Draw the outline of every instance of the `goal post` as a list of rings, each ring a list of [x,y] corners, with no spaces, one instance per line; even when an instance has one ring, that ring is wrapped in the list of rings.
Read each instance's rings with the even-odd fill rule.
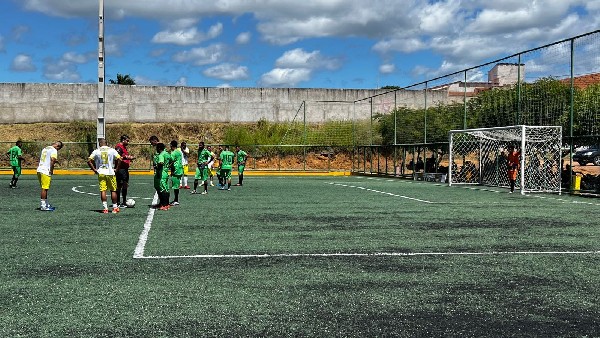
[[[503,127],[456,130],[449,131],[449,149],[448,184],[472,184],[502,187],[509,187],[507,158],[506,153],[507,146],[513,146],[521,153],[517,176],[516,187],[519,187],[522,194],[534,192],[551,192],[561,194],[561,175],[562,167],[561,162],[562,126],[535,126],[519,125]]]

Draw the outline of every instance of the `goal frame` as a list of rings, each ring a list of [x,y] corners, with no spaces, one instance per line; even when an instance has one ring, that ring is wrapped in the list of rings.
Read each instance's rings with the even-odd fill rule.
[[[484,137],[474,135],[478,134],[484,136],[487,131],[491,134],[500,132],[503,130],[512,130],[515,134],[506,134],[512,137],[495,139],[490,137],[485,138],[490,142],[505,145],[512,144],[520,148],[521,153],[519,170],[517,180],[519,189],[521,194],[536,192],[548,192],[561,194],[561,183],[562,161],[561,157],[562,137],[562,126],[546,126],[514,125],[511,126],[455,130],[449,131],[449,149],[448,186],[463,184],[496,186],[499,187],[505,187],[505,185],[497,184],[487,184],[482,181],[485,174],[482,169],[482,154],[483,153],[482,146]],[[474,165],[471,161],[464,161],[463,166],[468,162],[474,166],[474,172],[477,178],[474,182],[460,182],[454,178],[453,168],[455,164],[455,153],[454,148],[457,142],[454,140],[456,134],[468,134],[473,140],[467,141],[478,145],[477,149],[471,155],[476,154],[477,157]],[[532,184],[526,184],[529,177],[526,177],[534,165],[528,168],[527,165],[534,159],[539,159],[539,154],[534,146],[543,142],[549,144],[551,153],[547,153],[550,157],[545,164],[546,169],[552,170],[551,181],[547,186],[541,187],[531,187]],[[544,140],[537,140],[527,139],[528,131],[539,131],[539,129],[548,129],[551,137]],[[506,175],[497,166],[496,175]],[[498,150],[498,158],[500,153]]]

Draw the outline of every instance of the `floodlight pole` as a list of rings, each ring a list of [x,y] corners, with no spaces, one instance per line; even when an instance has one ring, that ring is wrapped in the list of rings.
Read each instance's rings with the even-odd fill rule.
[[[104,0],[99,0],[99,25],[98,48],[98,90],[97,113],[97,138],[105,138],[105,106],[104,102],[105,94],[105,79],[104,36]]]

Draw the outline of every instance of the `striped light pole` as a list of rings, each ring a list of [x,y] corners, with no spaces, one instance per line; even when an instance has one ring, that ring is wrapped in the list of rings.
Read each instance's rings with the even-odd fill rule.
[[[99,0],[99,27],[98,50],[98,90],[97,113],[97,138],[105,138],[105,99],[105,68],[104,45],[104,0]]]

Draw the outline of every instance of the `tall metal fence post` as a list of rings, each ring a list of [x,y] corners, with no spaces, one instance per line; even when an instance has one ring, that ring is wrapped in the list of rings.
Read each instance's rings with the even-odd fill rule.
[[[570,97],[569,120],[569,141],[570,145],[569,160],[569,168],[572,168],[573,164],[572,162],[573,156],[573,131],[574,109],[574,39],[571,39],[570,44]],[[573,170],[569,170],[569,191],[571,191],[573,186]],[[562,166],[561,169],[562,172]]]

